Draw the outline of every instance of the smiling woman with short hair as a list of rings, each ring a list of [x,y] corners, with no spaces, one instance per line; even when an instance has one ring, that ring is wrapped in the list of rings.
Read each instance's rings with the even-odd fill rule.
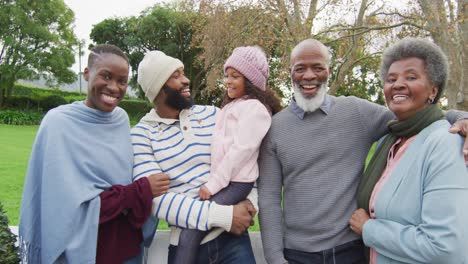
[[[462,152],[462,137],[448,132],[450,125],[445,119],[437,103],[445,87],[448,74],[448,65],[446,57],[438,46],[426,40],[411,38],[406,38],[386,50],[382,56],[381,74],[387,106],[398,119],[389,122],[388,126],[390,133],[380,140],[377,150],[362,177],[357,196],[359,209],[355,211],[349,222],[352,230],[363,237],[364,244],[371,248],[370,263],[462,263],[467,262],[468,216],[465,204],[468,199],[468,176]]]
[[[88,91],[86,100],[60,106],[49,111],[42,121],[34,143],[23,190],[19,229],[21,256],[24,263],[124,263],[136,262],[140,252],[140,245],[143,241],[142,226],[151,214],[152,198],[167,191],[169,187],[169,178],[154,175],[132,182],[133,154],[128,116],[124,110],[117,106],[126,93],[129,70],[128,58],[117,46],[104,44],[95,46],[91,51],[84,76],[88,83]]]

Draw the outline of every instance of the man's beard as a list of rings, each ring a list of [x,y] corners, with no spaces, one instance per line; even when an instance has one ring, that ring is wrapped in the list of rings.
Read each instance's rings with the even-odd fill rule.
[[[191,97],[187,98],[181,95],[181,90],[186,88],[185,86],[181,89],[176,90],[176,89],[169,88],[168,86],[164,85],[162,88],[167,95],[165,102],[166,104],[172,108],[179,110],[188,109],[194,105],[194,101]]]
[[[292,85],[294,90],[294,98],[297,105],[299,107],[305,112],[313,112],[319,108],[322,104],[324,100],[327,88],[327,82],[325,82],[321,83],[316,95],[310,98],[307,98],[302,94],[301,89],[299,86],[299,83],[292,81]]]

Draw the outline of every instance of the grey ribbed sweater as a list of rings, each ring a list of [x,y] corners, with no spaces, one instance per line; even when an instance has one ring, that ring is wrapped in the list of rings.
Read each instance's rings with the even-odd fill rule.
[[[395,116],[387,108],[355,97],[335,97],[327,95],[323,106],[312,113],[306,113],[301,120],[294,111],[296,106],[293,101],[290,106],[274,116],[270,130],[263,143],[259,160],[260,174],[258,182],[261,232],[265,256],[269,263],[284,263],[283,248],[312,252],[328,249],[359,238],[348,226],[348,221],[356,207],[355,194],[364,165],[366,156],[372,144],[386,133],[386,123]],[[284,186],[284,211],[281,210],[281,190]]]
[[[357,207],[355,195],[366,157],[371,145],[387,132],[386,123],[395,116],[387,108],[355,97],[336,97],[327,95],[320,109],[304,114],[293,101],[290,106],[274,116],[270,130],[264,140],[259,159],[260,175],[258,181],[261,232],[265,256],[269,263],[284,263],[283,249],[286,248],[310,252],[322,251],[359,238],[349,227],[348,221]],[[462,118],[465,113],[450,111],[450,121]],[[284,188],[283,211],[281,205],[281,192]]]

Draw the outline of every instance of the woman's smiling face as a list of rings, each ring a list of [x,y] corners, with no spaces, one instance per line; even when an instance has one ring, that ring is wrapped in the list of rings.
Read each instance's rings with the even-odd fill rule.
[[[104,53],[88,68],[84,69],[84,77],[88,82],[88,94],[85,103],[89,107],[100,110],[105,112],[109,112],[113,111],[123,98],[126,92],[128,84],[129,66],[125,59],[117,55],[109,53]]]
[[[405,58],[392,63],[384,82],[384,93],[387,105],[392,112],[396,115],[399,120],[405,120],[429,105],[429,101],[437,95],[438,89],[435,85],[433,85],[425,69],[424,61],[421,59],[412,57],[410,58]]]

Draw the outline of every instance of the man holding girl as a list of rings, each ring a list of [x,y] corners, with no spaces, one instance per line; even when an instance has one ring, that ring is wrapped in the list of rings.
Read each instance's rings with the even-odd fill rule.
[[[190,95],[189,81],[184,74],[182,62],[159,51],[149,51],[139,65],[138,81],[154,108],[132,129],[135,161],[134,168],[134,180],[139,179],[153,173],[168,174],[171,180],[169,192],[153,200],[153,213],[156,218],[164,219],[172,226],[169,253],[169,263],[208,263],[208,259],[216,259],[216,263],[255,263],[249,237],[244,231],[249,227],[256,212],[256,188],[252,188],[258,174],[257,159],[259,146],[270,125],[271,114],[277,112],[280,107],[278,99],[266,85],[268,76],[268,65],[265,54],[259,47],[240,47],[235,50],[225,65],[225,84],[227,88],[224,108],[220,111],[216,107],[195,105]],[[189,229],[196,229],[209,232],[193,232]]]

